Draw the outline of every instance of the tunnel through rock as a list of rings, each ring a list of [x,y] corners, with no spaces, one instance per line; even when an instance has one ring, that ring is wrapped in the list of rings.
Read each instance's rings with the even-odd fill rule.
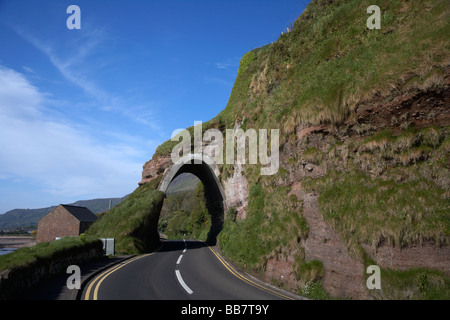
[[[160,185],[159,190],[167,194],[168,189],[172,182],[182,175],[185,176],[189,173],[197,177],[203,184],[205,204],[209,214],[211,222],[206,241],[207,244],[212,245],[216,243],[217,236],[222,229],[224,220],[225,205],[226,206],[224,193],[217,176],[218,172],[217,167],[212,160],[213,159],[199,158],[199,155],[189,155],[181,159],[168,170],[166,172]]]

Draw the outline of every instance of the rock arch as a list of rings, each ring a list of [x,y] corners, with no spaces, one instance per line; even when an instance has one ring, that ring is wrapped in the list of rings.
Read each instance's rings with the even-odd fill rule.
[[[163,177],[159,185],[158,189],[165,193],[172,180],[182,173],[191,173],[198,177],[204,185],[206,204],[211,217],[211,228],[208,234],[207,243],[215,245],[217,236],[222,229],[223,225],[225,212],[227,207],[225,193],[219,180],[219,175],[220,173],[217,165],[211,157],[196,153],[193,154],[189,154],[181,158],[169,168],[165,170]]]

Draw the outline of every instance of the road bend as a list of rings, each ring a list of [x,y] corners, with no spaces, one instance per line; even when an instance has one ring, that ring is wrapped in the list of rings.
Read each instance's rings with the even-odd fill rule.
[[[287,300],[295,298],[295,296],[265,284],[239,272],[228,263],[211,247],[200,241],[184,240],[176,241],[164,241],[160,249],[153,253],[137,256],[112,267],[104,271],[91,280],[84,288],[82,296],[84,300],[211,300],[267,300],[282,299]]]

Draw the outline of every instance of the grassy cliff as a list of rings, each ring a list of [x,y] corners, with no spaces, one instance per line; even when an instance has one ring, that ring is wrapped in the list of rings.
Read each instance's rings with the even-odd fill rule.
[[[164,194],[156,189],[159,179],[140,187],[139,187],[122,202],[107,213],[103,214],[86,232],[87,236],[103,238],[115,238],[115,248],[118,253],[136,254],[145,252],[156,248],[159,244],[159,235],[157,227],[159,216],[164,199]]]
[[[263,273],[270,257],[293,256],[292,272],[301,285],[300,293],[314,292],[313,297],[328,297],[320,285],[325,269],[320,260],[305,261],[304,243],[310,228],[303,215],[303,203],[291,191],[294,182],[300,182],[305,192],[319,193],[319,208],[324,220],[338,232],[353,258],[367,265],[374,262],[364,248],[384,246],[401,248],[431,242],[440,246],[448,246],[450,237],[450,134],[448,112],[448,96],[450,9],[446,0],[421,0],[407,1],[313,0],[292,26],[275,42],[247,53],[242,57],[237,77],[226,108],[213,119],[203,125],[203,129],[216,128],[222,130],[240,125],[242,129],[255,128],[280,128],[280,169],[275,176],[259,176],[259,165],[245,166],[243,173],[250,184],[246,219],[236,219],[234,207],[228,212],[223,229],[218,238],[223,253],[248,270]],[[388,274],[383,298],[406,297],[399,292],[410,292],[409,298],[447,297],[450,280],[443,272],[431,273],[418,269],[414,271],[382,271]],[[366,27],[367,7],[375,4],[381,8],[381,30],[371,30]],[[176,142],[167,141],[156,150],[154,158],[168,154]],[[233,173],[234,165],[220,165],[221,178],[224,183]],[[304,170],[306,162],[313,171],[319,174],[309,174]],[[307,128],[317,128],[309,135],[303,134]]]
[[[422,90],[435,86],[442,86],[444,82],[444,69],[448,64],[449,53],[448,34],[450,28],[448,22],[448,3],[442,0],[410,1],[338,1],[313,0],[293,25],[292,29],[284,34],[274,43],[247,53],[242,59],[235,84],[226,108],[216,119],[228,127],[237,121],[246,119],[251,128],[282,128],[287,139],[298,122],[312,124],[341,122],[349,116],[359,102],[372,98],[375,94],[386,95],[396,88]],[[369,16],[366,12],[367,7],[374,4],[381,8],[381,30],[369,30],[366,26],[366,21]]]

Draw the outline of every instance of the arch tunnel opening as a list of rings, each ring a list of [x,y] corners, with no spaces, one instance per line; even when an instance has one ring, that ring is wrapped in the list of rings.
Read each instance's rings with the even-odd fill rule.
[[[215,172],[218,172],[214,163],[210,161],[207,162],[203,161],[194,161],[195,155],[190,157],[183,159],[175,164],[166,172],[160,185],[159,190],[167,194],[168,189],[172,182],[178,180],[183,176],[187,176],[187,174],[191,174],[198,178],[202,182],[203,186],[205,204],[210,218],[210,227],[205,242],[209,245],[216,245],[217,237],[223,227],[226,203],[224,193],[221,185]]]

